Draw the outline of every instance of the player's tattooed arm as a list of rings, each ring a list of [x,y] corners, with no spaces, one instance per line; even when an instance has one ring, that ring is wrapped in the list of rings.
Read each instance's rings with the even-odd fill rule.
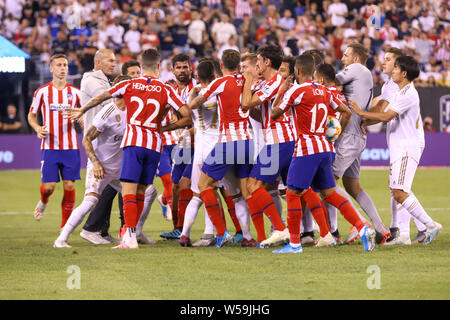
[[[197,86],[192,89],[190,94],[188,98],[188,105],[191,109],[191,107],[190,103],[196,98],[198,97],[198,93],[200,92],[201,88],[200,86]]]
[[[99,136],[101,132],[100,132],[93,126],[91,126],[88,130],[86,134],[83,138],[82,143],[85,150],[87,156],[93,165],[93,170],[94,176],[96,179],[100,179],[104,177],[104,169],[102,165],[96,155],[93,147],[92,142],[94,140]]]
[[[178,121],[172,122],[161,128],[161,132],[169,131],[181,128],[183,128],[192,124],[191,113],[191,111],[187,105],[183,105],[180,109],[179,107],[178,113],[182,116],[181,117]]]
[[[70,119],[74,119],[76,120],[78,119],[85,113],[89,110],[98,105],[104,101],[109,99],[113,96],[108,92],[110,91],[104,91],[104,92],[94,97],[90,100],[88,102],[85,106],[81,108],[77,108],[67,109],[65,112],[65,116]]]
[[[242,95],[241,105],[244,110],[250,109],[255,107],[256,106],[261,104],[262,102],[256,93],[252,95],[251,88],[253,81],[253,76],[251,72],[245,72],[243,75],[245,79]]]
[[[201,105],[206,101],[206,99],[203,95],[199,94],[201,95],[196,96],[193,100],[188,103],[188,107],[191,109],[195,109],[199,107]]]

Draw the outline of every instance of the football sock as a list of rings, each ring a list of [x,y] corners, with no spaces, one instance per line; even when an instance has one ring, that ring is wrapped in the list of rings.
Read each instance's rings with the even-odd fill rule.
[[[148,217],[151,207],[157,196],[157,192],[155,188],[151,185],[146,189],[145,193],[144,204],[140,217],[139,217],[136,229],[137,234],[138,234],[142,233],[143,229],[143,227]]]
[[[123,206],[125,225],[126,228],[136,228],[137,220],[137,210],[136,195],[130,194],[126,194],[128,195],[123,195],[123,200],[124,204]]]
[[[143,210],[144,206],[145,198],[145,194],[139,193],[137,194],[136,195],[137,214],[137,221],[139,220]]]
[[[338,229],[337,216],[337,208],[325,201],[326,211],[327,209],[328,214],[328,218],[331,232],[333,233],[334,232]]]
[[[395,200],[391,190],[390,202],[391,206],[391,215],[392,215],[390,228],[398,228],[398,219],[399,211],[401,210],[405,210],[407,213],[406,209],[405,209]]]
[[[363,190],[356,196],[356,200],[360,206],[370,219],[372,222],[374,227],[378,232],[382,233],[385,231],[385,227],[372,200],[368,193]]]
[[[267,192],[265,188],[261,187],[252,193],[252,199],[254,199],[254,203],[256,211],[261,211],[265,213],[268,217],[274,226],[274,230],[283,231],[286,227],[282,220],[273,200],[272,196]],[[264,227],[264,220],[263,222],[262,222]]]
[[[84,218],[92,209],[98,202],[98,197],[86,195],[81,204],[76,208],[75,208],[67,221],[64,226],[58,238],[60,240],[66,241],[76,228],[80,225]]]
[[[190,238],[190,232],[193,225],[196,219],[199,210],[203,203],[203,201],[199,198],[197,196],[193,196],[188,205],[186,209],[183,226],[182,235],[186,236],[186,237]]]
[[[247,203],[243,197],[242,196],[234,200],[235,206],[237,218],[238,218],[242,231],[243,237],[248,240],[251,240],[252,238],[250,231],[250,218],[249,209]]]
[[[350,203],[350,201],[336,192],[334,192],[324,198],[329,203],[334,206],[339,210],[346,220],[356,227],[359,232],[365,225],[363,221],[359,217],[357,213]]]
[[[276,208],[278,212],[280,217],[282,217],[283,211],[283,207],[281,199],[280,192],[277,190],[273,190],[269,192],[274,202]]]
[[[261,242],[265,240],[266,239],[264,225],[264,220],[263,211],[257,209],[260,207],[255,203],[256,201],[253,197],[253,196],[246,200],[248,205],[250,216],[251,218],[257,233],[257,242]]]
[[[354,204],[351,197],[346,191],[345,189],[340,186],[341,185],[336,184],[336,193],[337,193],[347,199],[354,210],[359,217],[364,223],[368,222],[366,218],[361,215],[358,209]]]
[[[187,206],[192,198],[193,194],[191,189],[184,189],[180,191],[180,192],[178,204],[178,216],[177,214],[178,219],[177,224],[177,228],[182,228],[184,223],[184,218]]]
[[[221,216],[221,217],[226,229],[227,229],[225,214],[221,199],[216,193],[218,203],[219,205]]]
[[[71,190],[64,190],[64,194],[61,206],[62,208],[62,220],[61,227],[64,227],[71,214],[74,207],[75,199],[75,189]]]
[[[162,200],[164,204],[168,204],[171,205],[172,201],[172,187],[173,187],[171,179],[171,174],[167,174],[163,176],[160,176],[160,178],[163,184],[164,189],[163,194]]]
[[[309,232],[313,232],[313,218],[311,214],[311,212],[308,206],[306,206],[302,216],[302,226],[301,231],[302,233]]]
[[[428,228],[433,226],[433,221],[426,212],[418,200],[414,195],[415,194],[411,194],[403,201],[402,205],[410,214],[410,215],[414,217],[422,223]]]
[[[201,196],[205,205],[205,208],[211,220],[217,231],[217,236],[222,237],[226,229],[225,225],[222,220],[221,215],[219,204],[215,193],[213,189],[207,189],[201,192]]]
[[[241,227],[239,223],[239,221],[236,214],[235,205],[231,196],[227,196],[225,199],[225,201],[227,205],[228,211],[236,230],[236,233],[241,231]]]
[[[47,204],[49,199],[49,198],[53,192],[54,191],[47,192],[44,187],[44,184],[41,184],[40,188],[41,200],[42,203]]]
[[[287,222],[290,235],[290,243],[294,245],[300,245],[300,222],[302,218],[302,207],[300,199],[300,195],[294,193],[289,190],[286,191],[287,211]]]
[[[215,229],[213,224],[210,218],[205,209],[205,225],[204,234],[213,235],[214,235],[214,231]]]
[[[317,194],[310,188],[301,196],[304,198],[307,205],[310,209],[312,215],[319,226],[320,230],[320,236],[325,237],[330,231],[328,223],[324,212],[322,207],[321,200]]]

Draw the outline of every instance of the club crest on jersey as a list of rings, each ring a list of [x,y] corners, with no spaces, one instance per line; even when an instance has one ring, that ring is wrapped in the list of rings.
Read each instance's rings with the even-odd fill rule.
[[[118,122],[122,121],[121,120],[120,114],[119,116],[118,113],[115,117],[115,120]]]
[[[71,108],[71,105],[69,104],[50,104],[50,111],[63,111],[67,109]]]

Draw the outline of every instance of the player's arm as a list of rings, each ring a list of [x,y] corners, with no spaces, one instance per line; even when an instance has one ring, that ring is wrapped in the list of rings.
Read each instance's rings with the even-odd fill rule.
[[[258,95],[256,93],[252,95],[251,88],[253,80],[253,74],[250,72],[245,72],[243,75],[245,79],[245,82],[243,88],[242,96],[241,105],[244,110],[250,109],[261,104],[262,102]]]
[[[257,108],[252,108],[254,109],[250,109],[249,115],[255,120],[259,122],[262,122],[261,113],[261,111]]]
[[[183,128],[192,124],[191,114],[191,110],[187,105],[183,105],[182,107],[177,110],[181,117],[176,121],[171,123],[170,123],[163,127],[161,129],[162,132],[175,130],[176,129]]]
[[[39,125],[37,118],[37,115],[31,111],[28,114],[28,122],[29,124],[33,129],[36,133],[39,139],[41,139],[45,138],[48,133],[46,126],[43,126]]]
[[[101,132],[97,130],[96,126],[91,126],[88,130],[86,134],[83,138],[82,143],[85,150],[87,156],[93,165],[93,169],[94,177],[97,179],[102,179],[104,176],[104,169],[102,165],[96,155],[93,147],[92,142],[94,140],[99,136]]]
[[[190,109],[194,109],[198,108],[201,104],[205,102],[206,100],[198,104],[197,105],[197,101],[194,105],[193,101],[200,95],[198,95],[201,89],[201,87],[197,86],[192,89],[190,94],[188,98],[188,106]]]
[[[89,110],[93,108],[103,102],[113,97],[111,94],[108,90],[94,97],[90,100],[88,102],[84,107],[80,108],[75,108],[67,109],[64,113],[64,114],[67,118],[76,120],[78,119],[85,113]]]
[[[200,94],[191,100],[188,104],[189,108],[192,109],[196,109],[202,105],[207,99],[202,95]]]
[[[394,118],[398,115],[398,113],[391,109],[390,109],[385,112],[373,112],[363,111],[359,105],[352,99],[351,99],[349,103],[351,108],[356,114],[369,120],[375,120],[384,122],[388,122]]]
[[[350,109],[343,103],[340,103],[335,110],[341,113],[342,118],[341,116],[340,122],[341,124],[342,130],[343,132],[348,123],[352,114]]]

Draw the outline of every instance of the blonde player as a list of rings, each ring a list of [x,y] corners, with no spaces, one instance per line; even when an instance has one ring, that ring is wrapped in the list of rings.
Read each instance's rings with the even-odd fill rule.
[[[384,112],[372,112],[362,111],[361,107],[352,99],[349,106],[359,115],[369,120],[375,120],[387,122],[387,142],[390,153],[390,168],[389,185],[395,201],[400,204],[414,217],[426,226],[426,237],[424,241],[425,245],[430,244],[435,238],[443,226],[432,220],[428,215],[416,197],[411,191],[414,176],[422,153],[421,142],[423,138],[422,122],[420,112],[420,102],[418,93],[412,81],[419,76],[420,70],[418,62],[412,56],[402,56],[397,58],[391,75],[392,79],[399,87],[399,91],[390,99],[388,107]]]
[[[97,113],[93,120],[91,127],[87,129],[85,137],[83,139],[83,143],[88,159],[85,188],[85,195],[82,202],[74,211],[54,243],[54,248],[70,247],[67,243],[68,238],[91,210],[97,204],[99,196],[108,184],[114,188],[117,192],[121,192],[121,186],[119,181],[122,158],[122,149],[119,147],[126,129],[126,107],[123,98],[115,98],[113,102],[108,104]],[[150,208],[150,206],[156,197],[156,190],[151,185],[144,200],[148,204],[143,211]],[[113,82],[113,86],[121,81],[131,79],[129,76],[117,76]],[[141,232],[136,234],[138,238],[142,236],[142,228]]]

